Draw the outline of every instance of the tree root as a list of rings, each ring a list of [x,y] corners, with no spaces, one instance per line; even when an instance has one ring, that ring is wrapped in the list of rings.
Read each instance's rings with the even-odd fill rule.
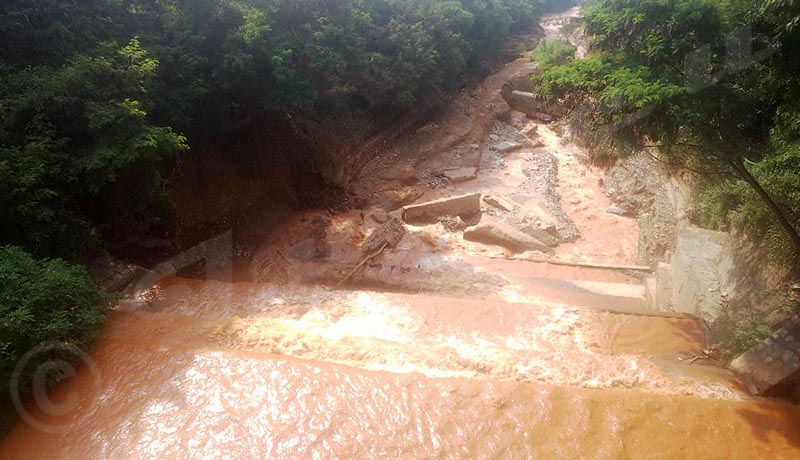
[[[340,287],[348,281],[368,262],[383,253],[386,248],[387,248],[388,244],[387,242],[384,242],[380,249],[364,258],[347,276],[336,284],[336,287]]]

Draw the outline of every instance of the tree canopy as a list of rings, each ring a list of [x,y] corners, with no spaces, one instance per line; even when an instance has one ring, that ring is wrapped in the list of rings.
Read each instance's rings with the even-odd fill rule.
[[[550,0],[228,0],[7,0],[0,5],[0,33],[13,39],[0,42],[0,228],[0,242],[18,244],[39,255],[71,256],[120,226],[146,228],[149,221],[166,218],[165,181],[171,159],[193,145],[201,145],[208,139],[222,139],[258,114],[299,114],[335,118],[338,113],[356,110],[380,119],[438,104],[461,85],[466,74],[493,59],[509,36],[532,27],[536,16]]]
[[[795,13],[783,1],[761,2],[743,0],[607,0],[590,2],[585,14],[585,24],[598,54],[563,66],[549,66],[537,78],[539,92],[546,97],[570,99],[589,126],[587,137],[596,149],[624,156],[647,149],[657,149],[673,166],[686,168],[728,183],[732,180],[743,181],[756,199],[740,209],[740,215],[755,214],[747,209],[761,209],[771,216],[769,225],[779,229],[777,240],[789,243],[781,247],[800,251],[797,223],[800,219],[800,201],[796,201],[797,172],[783,168],[794,164],[796,139],[792,133],[800,87],[797,80],[798,38]]]

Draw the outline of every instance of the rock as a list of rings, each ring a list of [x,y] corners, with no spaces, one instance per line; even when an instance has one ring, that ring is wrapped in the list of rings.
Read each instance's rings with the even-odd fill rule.
[[[491,134],[489,137],[490,140],[493,141],[499,141],[500,137],[499,136],[495,134]]]
[[[533,250],[543,252],[549,254],[554,254],[553,250],[538,240],[502,222],[484,216],[479,224],[467,229],[464,234],[464,238],[469,241],[485,244],[500,246],[505,248],[513,252],[523,252]]]
[[[523,135],[530,137],[538,136],[538,125],[531,125],[531,126],[522,131]]]
[[[492,206],[496,208],[504,211],[509,212],[513,211],[514,207],[513,203],[501,197],[488,195],[483,197],[483,201]]]
[[[553,121],[553,117],[551,115],[541,112],[534,112],[531,116],[535,119],[545,123],[549,123]]]
[[[523,129],[527,121],[527,114],[515,110],[511,110],[509,114],[510,122],[511,125],[519,129]]]
[[[510,107],[515,110],[522,112],[530,116],[534,113],[539,110],[540,103],[537,98],[533,93],[512,90],[511,85],[504,85],[502,95]]]
[[[521,75],[515,76],[509,79],[507,83],[509,84],[512,90],[516,90],[524,92],[531,92],[534,88],[533,82],[531,78],[532,74],[526,73]]]
[[[480,213],[480,205],[481,193],[455,196],[418,204],[403,207],[403,218],[406,222],[413,223],[431,223],[436,222],[441,216],[459,216],[465,218]]]
[[[469,226],[463,221],[461,217],[457,216],[454,217],[450,216],[444,216],[438,219],[438,221],[445,229],[451,232],[455,232],[464,229]]]
[[[474,179],[477,177],[478,168],[470,167],[464,167],[462,168],[456,168],[445,170],[443,174],[451,183],[455,183],[462,182]]]
[[[401,220],[390,216],[386,222],[371,233],[364,241],[361,246],[364,252],[373,252],[381,248],[385,243],[388,247],[392,248],[396,247],[405,235],[405,228]]]
[[[493,146],[492,148],[497,151],[504,154],[517,150],[523,147],[523,145],[519,143],[504,141]]]

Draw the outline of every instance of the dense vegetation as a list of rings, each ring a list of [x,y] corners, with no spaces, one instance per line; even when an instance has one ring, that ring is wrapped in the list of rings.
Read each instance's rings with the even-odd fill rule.
[[[488,64],[511,34],[530,28],[541,5],[541,0],[341,0],[128,0],[7,0],[0,5],[0,34],[14,39],[0,42],[0,229],[0,242],[18,244],[38,255],[72,255],[117,227],[144,226],[155,218],[166,217],[164,181],[170,157],[212,139],[224,139],[234,129],[261,114],[335,114],[359,111],[384,118],[438,103],[461,84],[466,72]]]
[[[540,68],[547,68],[554,66],[565,65],[573,60],[576,52],[576,48],[568,42],[560,40],[554,41],[543,41],[530,53],[530,58],[538,64]]]
[[[70,351],[73,347],[83,348],[95,334],[103,323],[106,306],[110,298],[99,291],[84,268],[61,260],[35,260],[21,248],[10,246],[0,247],[0,365],[0,387],[5,391],[0,401],[0,410],[7,409],[10,397],[25,397],[31,390],[32,379],[46,378],[45,384],[49,384],[59,378],[57,371],[36,375],[37,367],[51,360],[64,360],[77,365],[81,359]],[[0,412],[0,432],[4,429],[10,414]]]
[[[213,143],[230,146],[223,154],[246,162],[283,154],[263,139],[272,135],[256,118],[290,120],[296,117],[342,120],[354,113],[382,122],[439,104],[464,84],[466,76],[487,71],[510,36],[531,29],[543,8],[569,2],[549,0],[3,0],[0,9],[0,99],[0,257],[0,382],[5,388],[14,365],[25,352],[41,342],[54,341],[85,345],[100,325],[105,298],[75,261],[82,252],[102,244],[111,234],[146,231],[170,218],[170,174],[176,158]],[[247,139],[243,146],[233,147],[239,139]]]
[[[699,218],[709,224],[740,229],[771,244],[776,260],[794,265],[800,252],[800,103],[800,66],[800,13],[795,2],[788,0],[757,1],[753,0],[600,0],[591,2],[585,10],[586,31],[594,37],[594,56],[565,65],[545,65],[538,78],[538,90],[545,97],[567,99],[588,128],[584,135],[597,152],[625,155],[643,151],[656,151],[663,162],[697,172],[704,184],[705,195]]]

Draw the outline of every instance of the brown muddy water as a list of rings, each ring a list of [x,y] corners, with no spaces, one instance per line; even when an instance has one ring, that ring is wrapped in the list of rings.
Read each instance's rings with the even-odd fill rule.
[[[435,301],[422,296],[298,289],[171,280],[151,312],[115,312],[91,357],[97,372],[83,372],[57,389],[52,402],[74,401],[67,414],[57,417],[31,405],[29,414],[39,426],[22,423],[1,443],[0,459],[355,458],[510,458],[560,459],[681,458],[714,459],[744,458],[795,459],[800,451],[800,415],[795,407],[775,401],[745,397],[727,377],[707,368],[695,367],[693,374],[658,366],[652,356],[674,361],[675,356],[693,354],[702,344],[702,332],[691,320],[613,315],[606,313],[467,300]]]

